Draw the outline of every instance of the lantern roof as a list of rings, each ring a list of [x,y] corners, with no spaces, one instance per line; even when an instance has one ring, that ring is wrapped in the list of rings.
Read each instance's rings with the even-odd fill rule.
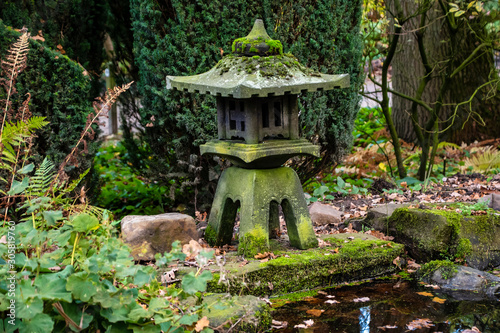
[[[220,60],[218,64],[207,72],[198,75],[188,76],[167,76],[167,89],[174,89],[190,92],[242,99],[245,98],[275,96],[308,92],[338,88],[344,88],[349,86],[349,78],[348,74],[332,75],[316,72],[304,66],[291,54],[283,54],[283,49],[280,41],[270,39],[266,31],[262,20],[256,20],[252,31],[245,37],[236,39],[233,43],[232,49],[233,53]]]

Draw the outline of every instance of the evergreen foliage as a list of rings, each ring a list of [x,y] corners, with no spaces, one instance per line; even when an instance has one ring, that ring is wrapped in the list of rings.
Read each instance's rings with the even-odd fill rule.
[[[26,94],[31,94],[30,111],[35,116],[43,116],[50,124],[37,132],[38,137],[33,142],[33,153],[37,162],[41,163],[45,156],[49,156],[57,165],[71,152],[72,146],[80,137],[86,123],[87,117],[93,109],[90,94],[90,78],[84,75],[84,68],[60,53],[52,50],[34,40],[30,40],[30,50],[28,54],[27,67],[19,75],[16,82],[17,93],[12,96],[12,108],[17,109],[26,98]],[[0,22],[0,54],[3,60],[7,50],[14,40],[18,38],[20,34]],[[79,157],[79,167],[77,171],[81,171],[89,168],[98,143],[91,142],[88,147],[89,151],[87,155]],[[0,99],[4,99],[7,92],[0,87]]]
[[[233,40],[247,35],[256,19],[261,17],[271,38],[282,41],[285,51],[293,54],[305,65],[324,73],[332,74],[349,73],[352,87],[340,91],[318,92],[301,96],[301,127],[303,136],[321,145],[322,160],[302,159],[296,163],[303,179],[310,177],[326,166],[336,162],[349,150],[352,140],[352,130],[359,103],[358,91],[362,83],[361,68],[362,43],[359,28],[361,16],[361,3],[347,0],[304,0],[288,2],[236,0],[230,3],[223,1],[200,2],[175,0],[163,2],[148,0],[131,0],[131,9],[134,33],[134,49],[140,77],[138,87],[142,97],[141,121],[145,129],[142,137],[152,148],[154,155],[152,171],[165,182],[168,178],[167,173],[190,165],[195,174],[185,175],[193,184],[200,183],[205,185],[208,180],[207,165],[215,163],[210,159],[200,160],[198,146],[216,135],[216,111],[213,97],[166,90],[165,75],[190,75],[203,73],[215,65],[221,58],[221,52],[230,53]]]
[[[79,63],[88,70],[93,80],[92,96],[96,97],[100,93],[101,87],[100,79],[101,67],[104,57],[103,43],[106,25],[109,14],[108,1],[90,0],[9,1],[0,1],[0,17],[5,25],[20,29],[24,26],[29,29],[33,36],[40,34],[44,39],[44,44],[55,50],[60,50],[71,59]]]

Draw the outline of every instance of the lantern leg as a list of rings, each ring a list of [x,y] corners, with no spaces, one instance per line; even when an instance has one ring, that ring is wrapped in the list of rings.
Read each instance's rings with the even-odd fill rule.
[[[279,205],[281,205],[284,213],[290,244],[294,247],[301,249],[317,247],[318,243],[316,239],[300,182],[294,170],[286,167],[267,169],[247,169],[232,167],[224,171],[220,178],[205,234],[205,238],[213,247],[231,243],[234,223],[238,208],[240,208],[240,223],[238,252],[247,256],[252,256],[260,252],[269,251],[269,238],[276,236],[279,231]]]

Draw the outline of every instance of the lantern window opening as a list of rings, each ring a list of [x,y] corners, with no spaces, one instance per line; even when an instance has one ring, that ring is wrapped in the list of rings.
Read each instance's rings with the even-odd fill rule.
[[[265,102],[261,104],[262,120],[262,127],[265,128],[269,128],[269,113],[268,104],[269,103]]]
[[[283,119],[282,115],[283,111],[282,110],[281,103],[279,102],[274,102],[274,123],[275,127],[281,127],[283,126],[282,117]]]

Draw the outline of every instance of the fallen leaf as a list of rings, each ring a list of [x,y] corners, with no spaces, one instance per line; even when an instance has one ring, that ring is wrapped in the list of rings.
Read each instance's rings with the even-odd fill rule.
[[[426,286],[424,287],[436,289],[440,289],[441,288],[437,285],[433,285],[427,284],[423,286]]]
[[[248,264],[248,260],[245,260],[239,264],[239,267],[242,267]]]
[[[309,309],[311,310],[307,310],[306,313],[314,316],[317,317],[321,316],[321,314],[326,310],[318,309]]]
[[[437,297],[434,297],[433,300],[433,302],[440,303],[440,304],[444,304],[446,301],[446,299],[442,299]]]
[[[284,321],[278,321],[273,319],[271,325],[273,329],[282,329],[287,327],[288,326],[288,322]]]
[[[380,329],[384,331],[386,331],[388,329],[394,329],[398,328],[397,326],[385,325],[387,326],[378,327],[378,329]]]
[[[309,320],[304,321],[304,323],[307,327],[311,327],[314,323],[315,322],[311,319]]]
[[[200,332],[201,331],[206,327],[209,325],[209,321],[206,316],[204,316],[196,323],[195,328],[196,332]]]
[[[269,258],[264,259],[260,260],[261,263],[264,263],[269,261]]]
[[[333,300],[327,300],[323,303],[330,304],[336,304],[341,302],[334,300]]]
[[[416,319],[411,322],[406,326],[408,330],[413,330],[425,328],[429,328],[435,325],[428,319]]]
[[[367,302],[371,300],[367,297],[363,297],[354,299],[353,298],[353,302]]]
[[[426,292],[417,292],[417,294],[424,296],[433,297],[434,295],[432,293]]]
[[[259,253],[254,256],[255,259],[263,259],[268,257],[269,255],[269,253],[267,252],[263,252],[265,253]]]
[[[186,254],[187,258],[195,258],[203,248],[202,247],[198,242],[194,240],[190,240],[188,244],[183,245],[182,250],[183,253]]]
[[[268,282],[268,286],[270,290],[273,290],[274,288],[273,284],[271,283],[273,282]]]
[[[317,292],[319,295],[328,295],[325,291],[321,291],[321,290]]]

